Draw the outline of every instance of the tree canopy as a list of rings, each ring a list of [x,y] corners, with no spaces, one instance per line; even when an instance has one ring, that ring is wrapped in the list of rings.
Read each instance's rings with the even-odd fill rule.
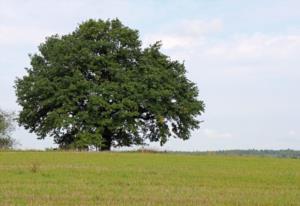
[[[31,55],[31,67],[26,69],[28,74],[16,80],[16,94],[20,105],[22,109],[19,115],[18,122],[31,132],[37,133],[39,139],[43,139],[49,136],[53,137],[55,142],[62,148],[76,148],[83,149],[92,145],[102,150],[108,150],[113,146],[126,146],[143,144],[147,141],[165,143],[171,136],[183,139],[189,139],[191,130],[199,127],[197,116],[202,114],[204,110],[204,102],[198,99],[198,90],[195,84],[187,79],[184,63],[172,60],[160,51],[162,45],[158,42],[143,49],[141,45],[138,32],[123,25],[117,18],[113,20],[89,20],[79,25],[74,32],[66,35],[55,35],[48,37],[44,43],[40,44],[38,53]]]

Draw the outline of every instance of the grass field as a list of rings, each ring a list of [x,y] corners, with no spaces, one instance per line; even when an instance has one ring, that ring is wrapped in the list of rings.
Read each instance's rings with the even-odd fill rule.
[[[46,205],[56,206],[61,205],[178,205],[286,205],[300,205],[300,159],[287,159],[260,157],[247,157],[212,155],[199,155],[156,153],[94,153],[60,152],[0,152],[0,206],[13,205],[33,205],[37,206]]]

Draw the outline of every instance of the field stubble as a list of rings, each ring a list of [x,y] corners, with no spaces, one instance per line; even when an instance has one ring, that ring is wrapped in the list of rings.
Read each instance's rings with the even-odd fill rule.
[[[93,205],[300,205],[300,159],[286,159],[263,157],[247,157],[212,155],[199,155],[156,153],[119,153],[113,152],[107,153],[69,152],[0,152],[0,205],[36,206],[45,205],[76,205],[80,206]]]

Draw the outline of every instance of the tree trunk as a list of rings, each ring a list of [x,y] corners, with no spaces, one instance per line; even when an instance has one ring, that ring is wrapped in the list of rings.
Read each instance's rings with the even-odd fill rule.
[[[111,142],[105,142],[105,145],[101,146],[101,151],[110,151],[111,149]]]
[[[103,141],[104,139],[103,145],[101,147],[101,151],[109,151],[111,150],[112,142],[112,133],[107,129],[105,129],[103,136]]]

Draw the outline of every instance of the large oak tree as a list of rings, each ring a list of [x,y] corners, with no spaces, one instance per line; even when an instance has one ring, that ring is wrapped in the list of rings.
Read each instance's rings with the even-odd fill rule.
[[[199,122],[196,117],[204,111],[204,103],[198,99],[198,90],[195,84],[187,79],[184,63],[172,60],[160,51],[161,43],[156,43],[144,49],[141,46],[138,32],[123,25],[119,19],[105,21],[99,20],[89,20],[79,25],[74,32],[63,36],[56,35],[49,37],[39,47],[39,52],[31,56],[31,68],[26,68],[27,74],[23,77],[16,80],[16,92],[19,103],[22,109],[18,117],[19,124],[37,134],[39,139],[43,139],[48,136],[54,137],[54,141],[62,148],[73,148],[84,149],[91,145],[102,150],[108,150],[113,146],[126,146],[142,144],[148,141],[164,144],[171,136],[183,139],[189,139],[191,130],[199,127]]]

